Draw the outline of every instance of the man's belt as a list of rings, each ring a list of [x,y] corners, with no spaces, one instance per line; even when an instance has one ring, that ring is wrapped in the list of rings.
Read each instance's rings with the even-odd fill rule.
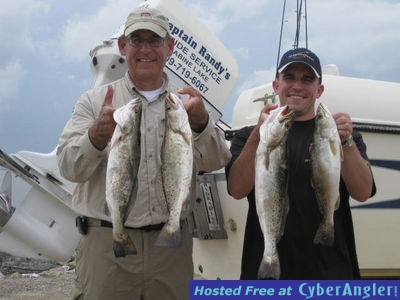
[[[88,227],[107,227],[111,228],[114,226],[110,222],[103,220],[93,218],[84,216],[77,216],[76,219],[76,225],[78,228],[80,233],[84,235],[88,233]],[[162,229],[165,223],[161,223],[159,224],[155,224],[138,227],[134,228],[125,226],[125,228],[130,229],[139,230],[147,232],[153,231],[157,231]]]

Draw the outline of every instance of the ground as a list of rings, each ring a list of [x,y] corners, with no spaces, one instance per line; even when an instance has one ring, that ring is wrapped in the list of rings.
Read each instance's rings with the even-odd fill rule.
[[[61,269],[57,275],[39,275],[39,277],[22,277],[22,275],[17,273],[0,278],[0,300],[23,300],[27,299],[34,300],[46,300],[50,299],[55,300],[64,300],[72,298],[73,288],[73,282],[75,274],[72,272],[67,272]]]

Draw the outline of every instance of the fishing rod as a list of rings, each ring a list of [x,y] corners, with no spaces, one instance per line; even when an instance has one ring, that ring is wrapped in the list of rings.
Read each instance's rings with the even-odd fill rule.
[[[295,46],[293,47],[298,48],[299,46],[299,42],[301,30],[301,24],[303,8],[303,0],[300,1],[300,2],[300,4],[298,0],[297,3],[298,7],[297,12],[297,25],[296,29]],[[308,48],[308,39],[307,10],[307,5],[306,0],[304,0],[304,16],[305,34],[305,38],[306,48]]]
[[[293,47],[298,49],[301,29],[301,22],[302,14],[303,0],[297,0],[296,26],[296,30],[295,39]],[[282,13],[281,24],[278,49],[276,64],[276,77],[278,73],[278,68],[280,56],[282,40],[283,32],[283,28],[285,21],[286,4],[286,0],[284,0]],[[305,38],[306,48],[308,48],[308,42],[307,7],[307,2],[308,1],[304,0],[304,11],[305,33]],[[271,95],[265,95],[262,97],[254,100],[253,102],[263,101],[265,105],[270,98],[274,104],[276,100],[275,97],[275,92]]]
[[[308,24],[307,15],[308,17],[307,10],[307,2],[308,1],[304,0],[305,4],[304,9],[305,13],[304,17],[305,21],[305,33],[306,47],[308,50]]]
[[[283,27],[285,14],[286,4],[286,0],[284,0],[282,15],[281,22],[280,35],[279,39],[278,52],[276,66],[276,74],[278,71],[278,67],[280,55],[281,45],[282,39]]]
[[[297,21],[295,39],[294,44],[294,48],[298,48],[300,32],[301,28],[301,24],[302,6],[303,2],[304,1],[300,0],[300,4],[298,0],[297,3]]]
[[[296,19],[296,30],[293,48],[298,48],[299,46],[300,37],[301,33],[301,27],[303,12],[303,0],[297,0]],[[278,68],[279,60],[280,56],[282,40],[284,23],[285,23],[286,5],[286,0],[284,0],[282,13],[280,33],[279,39],[278,52],[276,64],[276,71]],[[307,2],[308,1],[304,0],[304,15],[305,37],[305,47],[308,48],[308,31],[307,8]]]

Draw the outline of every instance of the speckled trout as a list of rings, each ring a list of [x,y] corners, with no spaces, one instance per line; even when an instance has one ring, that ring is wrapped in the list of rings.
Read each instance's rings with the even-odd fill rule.
[[[312,154],[312,185],[314,189],[319,209],[322,216],[322,220],[314,238],[314,244],[332,245],[334,241],[334,211],[339,207],[340,201],[340,196],[339,192],[341,165],[342,149],[340,139],[334,119],[326,106],[321,102],[317,109],[316,116],[314,138],[314,144]]]
[[[264,253],[259,267],[258,274],[258,279],[279,279],[280,275],[280,265],[277,244],[283,234],[287,215],[289,208],[289,203],[287,189],[287,166],[286,143],[291,126],[293,123],[295,114],[286,106],[275,109],[271,112],[269,116],[260,127],[260,141],[256,152],[255,173],[255,184],[256,206],[260,224],[263,233],[264,241]]]
[[[137,176],[140,159],[140,124],[142,104],[140,99],[133,99],[127,104],[115,110],[113,115],[114,119],[117,124],[110,143],[110,149],[108,159],[106,177],[106,201],[108,210],[111,216],[113,227],[113,249],[116,257],[122,257],[132,254],[138,254],[133,242],[124,228],[124,224],[130,211],[137,193]]]
[[[189,197],[192,178],[193,161],[192,138],[192,134],[186,111],[180,99],[175,94],[169,94],[166,99],[166,121],[164,142],[162,152],[162,169],[161,171],[163,191],[166,199],[169,212],[169,216],[168,220],[162,229],[156,243],[157,246],[170,247],[179,247],[181,244],[181,236],[180,219],[182,208],[190,203]]]

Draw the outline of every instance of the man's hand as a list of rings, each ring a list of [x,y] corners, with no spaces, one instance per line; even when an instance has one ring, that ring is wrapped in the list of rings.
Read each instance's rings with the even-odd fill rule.
[[[271,111],[277,108],[278,106],[277,104],[267,103],[263,108],[261,111],[258,122],[257,126],[261,126],[264,121],[268,118],[270,111]]]
[[[94,147],[95,147],[99,150],[103,150],[107,145],[113,134],[116,124],[113,118],[113,114],[115,110],[112,104],[113,94],[113,89],[111,85],[109,85],[102,108],[99,116],[92,125],[89,129],[89,138]]]
[[[203,131],[208,124],[209,116],[200,94],[197,90],[190,86],[186,86],[177,91],[181,95],[188,95],[189,99],[183,102],[185,108],[187,112],[190,125],[192,130],[199,133]]]
[[[353,128],[351,119],[349,115],[345,113],[337,112],[339,113],[335,113],[332,115],[336,123],[336,124],[340,138],[342,143],[346,142],[352,134]]]

